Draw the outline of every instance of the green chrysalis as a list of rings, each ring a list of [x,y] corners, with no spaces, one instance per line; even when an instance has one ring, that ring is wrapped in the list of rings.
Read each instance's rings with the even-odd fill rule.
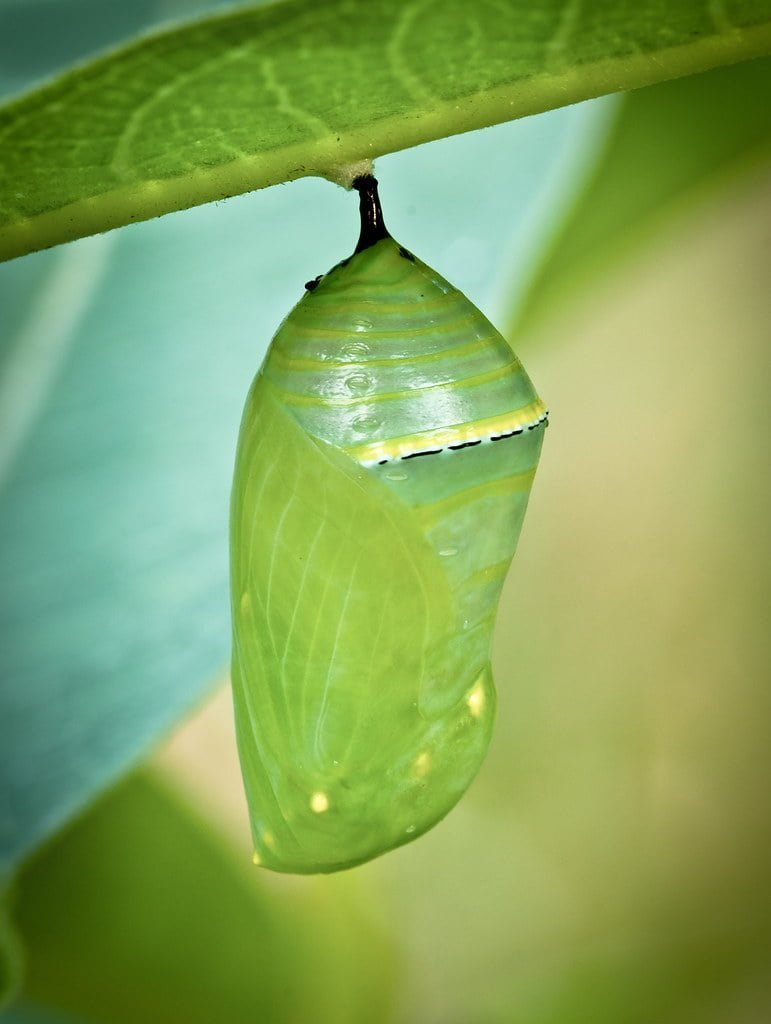
[[[258,864],[281,872],[331,872],[361,863],[421,835],[447,814],[470,784],[485,756],[494,717],[495,696],[490,667],[491,638],[500,591],[512,560],[539,456],[547,414],[522,366],[502,337],[464,296],[390,237],[384,226],[374,177],[364,175],[354,183],[360,194],[361,237],[353,255],[313,282],[280,327],[249,393],[239,436],[231,514],[233,645],[232,676],[238,743]]]

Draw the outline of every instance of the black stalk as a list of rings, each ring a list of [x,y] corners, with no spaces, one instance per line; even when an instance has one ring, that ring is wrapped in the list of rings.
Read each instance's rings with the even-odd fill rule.
[[[360,204],[361,232],[355,253],[358,253],[372,246],[382,239],[390,237],[384,223],[378,192],[378,184],[373,175],[363,175],[356,178],[352,183],[352,187],[359,192]]]

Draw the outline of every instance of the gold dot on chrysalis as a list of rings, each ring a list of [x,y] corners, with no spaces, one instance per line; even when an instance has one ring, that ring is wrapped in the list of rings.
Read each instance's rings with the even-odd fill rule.
[[[327,811],[329,806],[329,801],[327,795],[323,792],[319,791],[311,795],[310,804],[311,810],[315,813],[323,813]]]
[[[479,717],[482,713],[484,702],[484,691],[480,682],[471,691],[467,699],[467,705],[472,716]]]
[[[252,859],[254,864],[258,866],[261,865],[261,860],[257,852],[255,851]]]
[[[430,754],[426,751],[422,751],[415,760],[413,766],[414,774],[419,777],[425,776],[430,766]]]
[[[241,597],[240,606],[241,612],[245,615],[249,613],[251,606],[251,602],[250,597],[248,592],[244,592]]]

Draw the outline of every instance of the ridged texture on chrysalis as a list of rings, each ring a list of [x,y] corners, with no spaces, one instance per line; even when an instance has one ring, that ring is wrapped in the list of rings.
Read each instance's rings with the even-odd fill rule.
[[[515,549],[541,448],[546,412],[529,379],[505,340],[463,295],[386,235],[372,178],[361,179],[363,231],[357,252],[315,283],[282,323],[248,397],[239,440],[232,506],[233,685],[238,741],[258,863],[275,870],[302,873],[341,870],[418,837],[448,813],[476,775],[490,738],[496,700],[490,669],[491,638],[500,591]]]

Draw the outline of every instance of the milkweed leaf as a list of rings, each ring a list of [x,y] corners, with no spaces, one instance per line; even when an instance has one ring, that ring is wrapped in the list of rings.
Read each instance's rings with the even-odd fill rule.
[[[581,4],[560,0],[483,3],[369,0],[290,0],[273,5],[245,8],[153,35],[72,71],[0,109],[0,143],[3,153],[0,193],[0,258],[8,258],[81,236],[309,174],[336,176],[340,166],[445,136],[498,123],[611,92],[643,86],[766,53],[771,47],[771,0],[665,3],[658,0]]]

